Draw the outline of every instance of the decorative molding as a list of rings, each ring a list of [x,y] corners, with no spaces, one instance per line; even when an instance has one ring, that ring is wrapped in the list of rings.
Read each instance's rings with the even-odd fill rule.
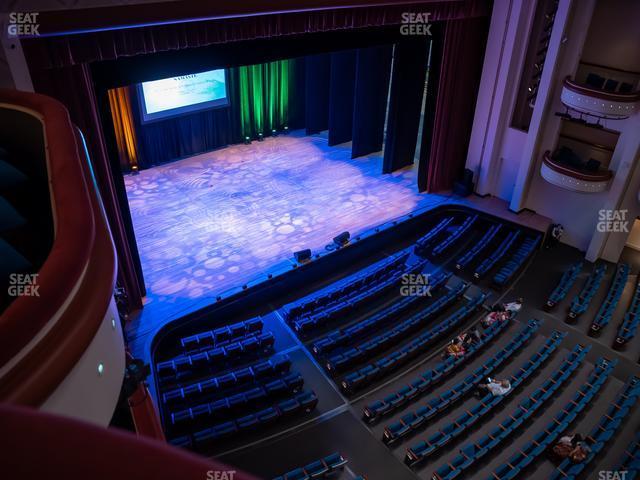
[[[640,101],[640,92],[635,92],[628,94],[613,93],[587,87],[587,86],[577,84],[568,77],[564,81],[561,94],[561,100],[564,105],[571,109],[593,116],[609,119],[625,119],[637,112]]]

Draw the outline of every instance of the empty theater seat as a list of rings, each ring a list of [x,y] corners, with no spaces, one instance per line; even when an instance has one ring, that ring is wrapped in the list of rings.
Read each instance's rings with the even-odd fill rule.
[[[567,319],[574,319],[586,311],[595,295],[599,289],[602,281],[606,272],[606,264],[598,264],[592,271],[578,295],[576,295],[573,299],[570,307]]]
[[[581,271],[583,266],[583,262],[577,262],[568,268],[563,274],[558,284],[552,292],[547,300],[545,307],[547,309],[551,309],[565,298],[577,279],[578,275]]]
[[[490,270],[504,257],[513,246],[515,242],[521,235],[521,230],[511,230],[496,248],[484,259],[480,263],[474,270],[474,277],[478,279],[485,275]]]
[[[595,334],[599,333],[601,329],[608,325],[615,310],[625,287],[630,270],[629,264],[620,264],[617,268],[612,282],[606,296],[599,309],[590,327],[590,333]]]
[[[640,320],[640,283],[637,283],[635,288],[633,297],[630,305],[618,329],[617,336],[614,343],[614,348],[620,348],[635,336]]]
[[[480,253],[482,253],[485,249],[489,247],[502,228],[504,224],[492,224],[487,230],[477,243],[474,244],[471,249],[465,252],[456,262],[456,267],[458,270],[462,270],[472,263],[476,261]]]
[[[313,478],[323,478],[336,473],[336,471],[342,469],[347,464],[347,460],[339,453],[334,453],[321,459],[311,462],[303,467],[297,468],[273,479],[274,480],[309,480]]]
[[[248,335],[262,332],[263,326],[263,320],[258,318],[251,319],[224,326],[211,330],[209,330],[185,337],[180,340],[181,347],[186,351],[198,350],[202,348],[214,347],[238,338],[245,337]]]
[[[538,235],[534,237],[528,237],[522,242],[505,263],[505,264],[501,266],[493,278],[493,283],[501,287],[507,284],[521,268],[537,247],[540,241],[540,236]]]

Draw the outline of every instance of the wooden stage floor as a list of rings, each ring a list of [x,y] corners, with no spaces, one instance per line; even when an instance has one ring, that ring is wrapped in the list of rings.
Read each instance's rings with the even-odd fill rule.
[[[351,160],[350,143],[328,147],[325,134],[306,136],[298,130],[285,136],[269,137],[249,145],[235,145],[142,171],[137,176],[125,175],[125,182],[147,290],[144,309],[128,326],[129,339],[147,335],[165,323],[212,303],[223,292],[266,277],[267,273],[291,268],[294,251],[309,248],[314,252],[321,251],[341,232],[349,231],[353,236],[412,212],[428,210],[442,204],[463,203],[544,230],[549,220],[533,214],[512,215],[501,200],[474,197],[462,199],[446,194],[420,194],[417,189],[416,168],[410,167],[382,176],[382,152]]]

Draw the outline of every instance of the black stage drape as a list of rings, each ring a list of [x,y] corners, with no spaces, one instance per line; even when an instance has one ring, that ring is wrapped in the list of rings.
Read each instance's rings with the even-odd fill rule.
[[[384,135],[384,127],[388,93],[392,52],[392,46],[385,46],[359,49],[357,53],[355,87],[353,113],[352,158],[361,156],[382,150]]]
[[[354,92],[356,59],[356,50],[348,50],[331,54],[330,79],[330,89],[328,132],[328,145],[331,146],[350,141],[352,137]]]
[[[159,164],[185,157],[202,153],[243,141],[239,116],[240,100],[237,86],[238,78],[238,69],[229,69],[228,76],[227,90],[229,101],[229,107],[222,107],[161,120],[144,124],[141,119],[137,89],[131,88],[135,102],[133,110],[134,122],[140,150],[138,165],[141,170]]]
[[[427,66],[429,41],[423,37],[415,37],[398,42],[395,46],[394,52],[391,83],[391,90],[389,102],[387,122],[387,133],[384,152],[383,167],[383,173],[389,173],[412,163],[414,158],[420,119],[425,78]]]
[[[328,126],[329,104],[329,96],[331,55],[329,54],[306,56],[305,69],[305,76],[306,80],[305,91],[305,103],[306,107],[305,118],[306,133],[311,134],[327,130]]]

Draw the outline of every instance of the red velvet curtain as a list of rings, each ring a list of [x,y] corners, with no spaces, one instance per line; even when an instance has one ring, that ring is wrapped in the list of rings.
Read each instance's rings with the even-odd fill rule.
[[[482,68],[489,25],[489,17],[480,17],[446,21],[434,116],[432,130],[424,128],[423,133],[420,163],[428,166],[419,170],[426,172],[426,178],[421,178],[420,183],[427,192],[436,192],[451,189],[455,180],[459,179],[464,169]]]

